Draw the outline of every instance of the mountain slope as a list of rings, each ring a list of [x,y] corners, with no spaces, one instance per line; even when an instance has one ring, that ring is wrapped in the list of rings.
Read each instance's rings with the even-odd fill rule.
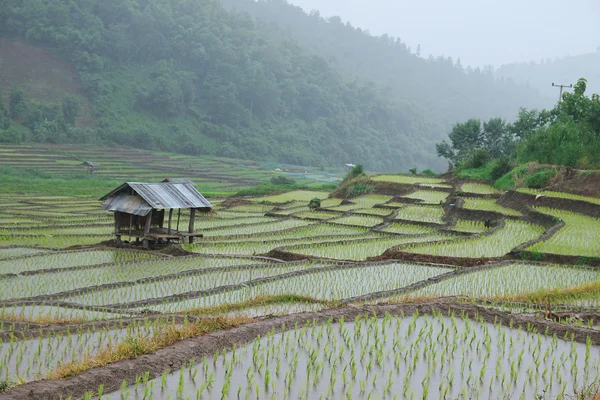
[[[539,89],[541,93],[550,96],[554,99],[558,99],[559,90],[551,85],[553,82],[557,84],[575,84],[579,78],[586,78],[588,82],[588,91],[592,93],[600,93],[600,47],[595,53],[591,53],[574,56],[555,59],[537,63],[517,63],[504,65],[495,72],[497,76],[509,78],[517,82],[527,83]]]
[[[299,7],[291,5],[284,0],[220,0],[231,9],[246,11],[262,24],[262,28],[274,32],[285,32],[327,59],[332,64],[341,68],[351,75],[365,77],[374,81],[384,88],[397,99],[410,101],[427,111],[427,117],[437,128],[436,135],[438,139],[445,136],[452,124],[472,117],[485,119],[493,117],[513,118],[520,107],[549,107],[553,101],[539,94],[535,89],[505,80],[496,80],[490,71],[472,70],[461,66],[460,61],[442,57],[425,59],[421,58],[418,50],[411,49],[399,39],[387,36],[373,37],[368,32],[344,23],[337,17],[325,19],[315,12],[308,15]]]
[[[43,141],[89,141],[125,144],[150,149],[172,150],[192,154],[210,154],[240,158],[278,161],[313,166],[338,165],[349,162],[362,163],[370,170],[393,170],[442,165],[435,155],[432,146],[435,129],[411,102],[396,101],[367,80],[346,78],[323,59],[285,35],[276,35],[256,26],[247,14],[227,11],[218,2],[209,0],[31,0],[0,0],[0,36],[22,40],[49,49],[74,65],[88,99],[93,103],[98,123],[92,130],[59,132],[60,122],[49,133],[46,120],[33,119],[28,126],[32,133],[26,140]],[[28,108],[21,119],[30,121]],[[60,112],[53,112],[55,118],[62,118]]]

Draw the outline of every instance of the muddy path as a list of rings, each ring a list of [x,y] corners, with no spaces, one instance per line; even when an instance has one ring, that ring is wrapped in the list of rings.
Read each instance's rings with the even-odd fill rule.
[[[28,400],[33,399],[57,399],[69,397],[80,398],[88,391],[97,391],[99,385],[103,383],[105,394],[119,389],[124,379],[129,383],[135,382],[136,377],[149,371],[150,379],[160,376],[165,369],[176,370],[193,358],[198,360],[205,356],[210,357],[218,350],[227,349],[246,344],[274,329],[278,332],[284,325],[288,330],[312,321],[320,323],[327,322],[330,318],[335,323],[342,317],[348,322],[360,315],[383,316],[387,313],[398,316],[414,314],[417,310],[420,314],[442,313],[447,315],[453,313],[458,316],[467,315],[471,318],[478,317],[490,323],[499,323],[506,326],[532,328],[541,333],[561,337],[572,336],[575,341],[582,343],[589,337],[594,345],[600,345],[600,332],[585,328],[575,327],[537,318],[530,315],[513,315],[480,307],[476,305],[459,303],[453,300],[416,304],[384,304],[372,306],[350,307],[342,307],[319,312],[310,312],[270,318],[257,319],[250,323],[228,330],[218,331],[202,336],[185,340],[151,354],[89,370],[80,375],[62,380],[41,380],[25,384],[0,395],[0,399]]]

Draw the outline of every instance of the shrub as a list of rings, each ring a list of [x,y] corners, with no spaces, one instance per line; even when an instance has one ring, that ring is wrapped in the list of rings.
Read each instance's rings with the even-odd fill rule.
[[[526,187],[533,188],[542,188],[546,186],[550,183],[550,180],[556,176],[556,171],[551,169],[541,169],[536,172],[530,175],[525,176],[523,183]]]
[[[296,181],[290,178],[288,178],[284,176],[275,176],[277,177],[272,177],[270,181],[272,185],[295,185]]]
[[[417,168],[413,168],[409,169],[409,171],[410,172],[414,175],[418,174],[417,173]]]
[[[365,175],[356,178],[350,179],[345,179],[331,195],[332,197],[339,198],[349,198],[358,196],[362,194],[371,193],[374,189],[369,178]]]
[[[471,151],[470,153],[465,159],[460,162],[460,167],[467,169],[480,168],[490,161],[490,156],[487,150],[482,148]]]
[[[321,200],[318,198],[314,198],[310,200],[308,207],[313,210],[317,209],[321,207]]]
[[[507,158],[502,158],[494,162],[495,163],[490,172],[490,178],[494,181],[498,180],[499,179],[511,171],[511,166]]]
[[[352,168],[353,169],[349,171],[345,179],[350,179],[357,178],[357,177],[365,175],[364,168],[362,164],[358,164]]]
[[[349,186],[346,190],[346,197],[356,197],[360,195],[365,194],[371,193],[374,189],[373,186],[363,182],[357,182],[354,184]]]
[[[438,175],[432,170],[430,169],[426,169],[421,172],[422,177],[423,176],[434,177]]]

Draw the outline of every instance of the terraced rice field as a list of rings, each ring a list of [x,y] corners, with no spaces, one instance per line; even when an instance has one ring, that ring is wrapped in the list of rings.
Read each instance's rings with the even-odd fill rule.
[[[575,334],[564,334],[565,323],[501,311],[493,313],[483,306],[517,298],[534,314],[546,302],[551,307],[600,307],[600,272],[593,266],[600,251],[599,220],[565,209],[534,208],[539,213],[562,219],[566,226],[548,235],[549,223],[497,203],[494,189],[482,184],[461,184],[465,202],[463,211],[443,206],[452,186],[442,179],[402,175],[381,175],[375,180],[403,184],[401,193],[363,195],[344,205],[324,192],[305,190],[244,199],[233,203],[214,200],[216,214],[196,216],[195,226],[205,236],[193,244],[168,249],[142,250],[133,246],[111,247],[113,221],[96,200],[57,196],[0,194],[0,388],[16,398],[44,398],[47,378],[74,398],[130,399],[205,398],[424,398],[493,398],[498,393],[517,393],[524,398],[565,398],[600,379],[600,339],[596,330],[568,325]],[[518,252],[528,242],[527,254],[573,256],[573,263],[523,261]],[[97,387],[79,384],[80,374],[96,365]],[[499,224],[488,230],[478,211],[495,211]],[[309,210],[307,202],[314,197],[322,197],[321,209]],[[398,197],[420,200],[420,205],[392,201]],[[191,216],[183,211],[178,222],[186,227]],[[594,319],[580,325],[595,328]]]

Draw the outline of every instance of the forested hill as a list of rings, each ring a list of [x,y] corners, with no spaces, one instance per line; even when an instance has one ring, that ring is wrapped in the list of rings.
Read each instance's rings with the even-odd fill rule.
[[[558,89],[551,85],[553,82],[557,84],[575,84],[579,78],[586,77],[589,83],[588,87],[588,91],[592,93],[600,93],[600,46],[595,53],[591,53],[538,62],[522,63],[515,63],[501,66],[495,73],[497,76],[510,78],[517,82],[523,82],[528,83],[537,88],[543,93],[551,97],[556,100],[559,94]]]
[[[9,81],[0,91],[0,141],[9,142],[27,141],[65,142],[84,141],[123,144],[151,149],[165,149],[194,154],[209,154],[259,160],[270,160],[316,166],[338,166],[344,163],[363,163],[369,170],[402,170],[444,165],[434,152],[433,141],[444,134],[427,123],[421,112],[409,102],[394,101],[371,83],[362,79],[347,79],[324,59],[285,35],[276,34],[255,25],[249,14],[228,11],[218,1],[209,0],[0,0],[0,36],[13,42],[46,49],[73,65],[84,94],[95,115],[82,126],[80,107],[75,96],[41,101]],[[45,84],[37,75],[27,76],[27,62],[17,68],[25,80],[32,79],[41,86]],[[2,60],[5,66],[17,61],[19,54],[11,54]]]
[[[399,39],[385,35],[378,37],[342,21],[339,17],[325,19],[316,12],[306,13],[299,7],[290,4],[285,0],[222,0],[228,7],[248,12],[268,30],[286,32],[296,38],[302,43],[350,74],[370,78],[398,99],[411,101],[427,111],[427,118],[438,127],[439,131],[447,133],[450,126],[458,121],[475,116],[484,119],[495,117],[512,118],[520,107],[535,108],[551,106],[554,100],[541,96],[536,89],[504,80],[495,79],[491,70],[471,69],[461,65],[459,60],[448,57],[424,58],[417,47],[412,49]]]

